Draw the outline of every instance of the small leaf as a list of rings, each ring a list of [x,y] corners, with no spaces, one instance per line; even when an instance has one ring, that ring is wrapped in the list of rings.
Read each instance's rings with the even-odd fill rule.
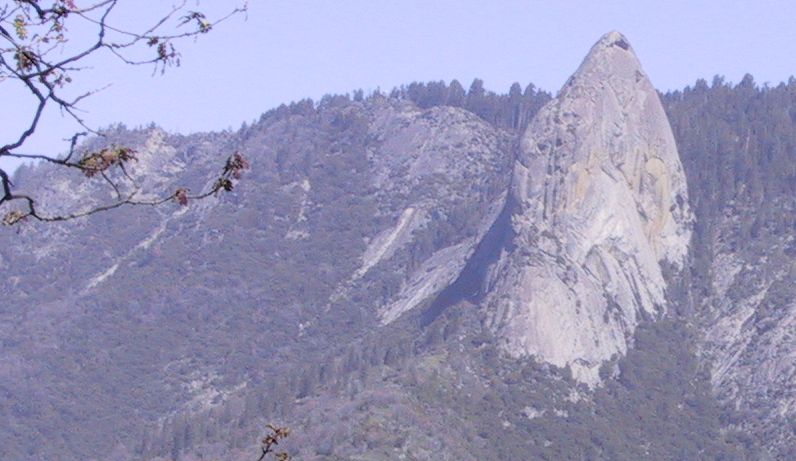
[[[188,204],[188,189],[184,188],[178,188],[174,194],[174,198],[177,202],[178,203],[183,206],[187,206]]]
[[[132,160],[137,160],[136,155],[136,151],[128,147],[120,147],[114,146],[109,148],[102,148],[99,152],[91,153],[83,157],[78,163],[84,174],[88,177],[92,177],[96,174],[102,172],[115,165],[123,164]]]
[[[25,19],[22,15],[17,15],[14,20],[13,24],[15,29],[15,31],[20,40],[23,40],[27,38],[28,34],[26,26]]]
[[[16,210],[9,212],[4,216],[3,221],[3,225],[8,226],[12,226],[26,219],[27,215],[19,211]]]
[[[23,47],[17,50],[15,56],[19,70],[27,71],[34,67],[38,60],[38,56],[34,52],[27,48]]]

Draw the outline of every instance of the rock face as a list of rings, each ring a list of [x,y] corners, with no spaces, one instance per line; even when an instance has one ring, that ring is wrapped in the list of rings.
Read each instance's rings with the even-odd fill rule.
[[[764,440],[771,451],[781,450],[780,457],[789,449],[788,460],[795,452],[793,420],[796,416],[796,309],[794,281],[796,277],[796,265],[793,261],[792,236],[775,245],[769,244],[776,239],[768,236],[766,248],[757,247],[754,251],[731,251],[721,247],[712,267],[713,276],[713,295],[705,299],[706,308],[704,353],[710,360],[714,392],[722,401],[743,412],[746,417],[732,422],[741,430],[757,436]]]
[[[397,108],[386,105],[376,112],[369,129],[379,147],[373,149],[369,157],[372,166],[371,187],[376,193],[386,227],[380,227],[378,234],[368,239],[359,267],[331,298],[332,303],[350,303],[350,298],[360,292],[362,297],[376,299],[383,297],[377,312],[382,324],[387,324],[436,295],[455,280],[496,217],[509,182],[511,168],[510,141],[504,133],[494,129],[474,115],[455,108],[434,108],[425,112],[406,104]],[[401,275],[396,287],[375,294],[372,289],[372,279],[382,277],[385,272]]]
[[[515,165],[509,204],[512,208],[513,246],[500,258],[488,299],[490,325],[501,336],[505,349],[514,356],[532,355],[558,366],[571,366],[577,379],[594,383],[601,363],[626,350],[640,317],[658,315],[666,308],[665,287],[661,264],[683,265],[691,232],[692,216],[688,207],[686,183],[671,130],[656,92],[643,71],[626,38],[614,31],[600,39],[558,95],[537,114],[525,133]]]

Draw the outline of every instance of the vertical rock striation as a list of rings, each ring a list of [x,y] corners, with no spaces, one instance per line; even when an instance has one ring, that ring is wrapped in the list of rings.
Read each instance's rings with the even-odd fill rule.
[[[638,321],[645,316],[655,317],[665,309],[665,283],[661,268],[665,262],[681,268],[690,239],[692,215],[688,207],[686,183],[671,129],[656,92],[625,37],[615,31],[602,36],[557,96],[538,113],[522,138],[519,155],[515,162],[509,204],[512,208],[513,245],[502,254],[492,278],[488,302],[488,321],[512,356],[532,355],[558,366],[571,366],[575,377],[584,382],[597,382],[600,363],[625,352]]]

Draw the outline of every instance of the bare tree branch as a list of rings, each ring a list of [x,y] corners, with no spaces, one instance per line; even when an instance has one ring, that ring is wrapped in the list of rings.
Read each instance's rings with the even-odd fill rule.
[[[18,194],[7,172],[0,169],[2,185],[0,207],[16,201],[25,204],[24,210],[11,210],[3,217],[4,224],[13,224],[29,219],[46,222],[69,220],[124,206],[158,206],[173,200],[184,206],[191,200],[200,200],[232,189],[242,170],[248,168],[248,162],[237,153],[231,156],[210,189],[194,196],[184,188],[151,200],[136,200],[140,187],[126,169],[125,163],[135,159],[135,151],[125,146],[112,146],[78,155],[79,140],[89,134],[103,136],[86,123],[79,113],[79,103],[107,87],[84,92],[76,96],[64,96],[62,89],[72,83],[72,76],[87,69],[79,64],[92,54],[105,50],[128,65],[153,65],[153,71],[164,72],[168,66],[179,65],[179,53],[174,42],[208,33],[217,25],[236,15],[247,13],[247,3],[232,7],[226,14],[211,22],[202,12],[186,10],[187,1],[183,0],[169,9],[153,23],[137,32],[111,23],[112,14],[122,0],[100,0],[78,8],[73,0],[4,0],[0,6],[0,84],[19,84],[33,96],[32,114],[25,128],[9,140],[0,140],[0,158],[5,157],[47,162],[58,166],[80,170],[88,178],[98,174],[114,196],[114,201],[76,213],[60,215],[45,215],[40,212],[35,198],[26,194]],[[30,154],[18,152],[41,125],[44,112],[48,106],[55,106],[83,129],[70,137],[68,151],[63,157],[44,153]],[[70,26],[95,28],[95,36],[82,46],[69,33]],[[126,51],[152,53],[150,58],[135,58]],[[66,44],[71,44],[77,51],[65,53]],[[111,168],[118,168],[118,174],[109,174]],[[192,25],[191,30],[177,30]],[[134,191],[125,196],[124,190]]]
[[[267,426],[270,432],[261,440],[261,454],[257,461],[263,461],[268,454],[274,454],[274,455],[278,461],[290,461],[291,457],[285,452],[276,453],[276,447],[279,443],[281,441],[288,437],[290,433],[290,429],[286,427],[280,427],[269,424]]]
[[[3,183],[5,193],[0,202],[23,201],[28,206],[26,211],[14,210],[6,214],[3,220],[4,225],[12,225],[30,219],[42,222],[53,222],[64,221],[89,216],[97,213],[114,209],[127,205],[132,206],[159,206],[172,201],[184,206],[190,201],[206,199],[212,196],[217,196],[220,192],[233,190],[234,186],[233,180],[240,178],[242,171],[249,168],[247,160],[238,153],[234,153],[227,161],[221,173],[207,191],[191,196],[186,188],[178,188],[172,194],[149,200],[135,200],[140,189],[133,179],[127,172],[123,163],[135,157],[123,160],[118,163],[99,164],[93,161],[81,165],[76,164],[89,178],[97,173],[110,184],[116,195],[116,200],[104,205],[92,207],[84,211],[55,215],[48,215],[40,213],[37,208],[35,199],[28,195],[22,194],[13,194],[11,190],[12,184],[5,171],[0,169],[0,177]],[[134,188],[132,192],[125,196],[120,192],[119,184],[107,176],[106,171],[109,167],[115,165],[119,166],[123,176],[133,184]],[[93,159],[98,157],[83,157]]]

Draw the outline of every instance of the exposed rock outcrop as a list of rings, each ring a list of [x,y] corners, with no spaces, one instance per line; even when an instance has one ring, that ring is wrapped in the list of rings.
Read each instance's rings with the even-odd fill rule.
[[[716,221],[721,230],[709,249],[715,253],[710,270],[711,278],[710,295],[701,299],[700,311],[704,340],[701,353],[711,368],[711,379],[714,393],[723,402],[744,416],[731,419],[730,425],[763,441],[774,459],[791,459],[796,451],[796,434],[792,422],[796,416],[796,300],[796,268],[792,230],[767,231],[746,240],[743,246],[734,248],[721,240],[735,238],[737,217],[744,211]],[[792,213],[793,205],[783,201],[778,204],[783,213]]]
[[[656,92],[643,71],[626,38],[613,31],[600,39],[558,95],[537,114],[523,137],[515,165],[510,200],[514,243],[499,261],[488,300],[490,325],[499,334],[507,351],[514,356],[532,355],[558,366],[571,366],[576,379],[592,383],[598,380],[599,365],[616,354],[625,353],[637,323],[644,316],[657,316],[666,308],[665,287],[661,263],[682,266],[690,238],[692,217],[688,204],[685,178],[671,130]]]
[[[365,292],[364,298],[378,297],[368,285],[368,278],[387,273],[400,277],[399,286],[383,298],[377,311],[382,324],[389,324],[405,313],[426,303],[455,281],[498,215],[508,186],[511,168],[511,143],[506,133],[496,130],[474,115],[457,108],[438,108],[422,111],[411,105],[399,105],[380,108],[374,115],[369,131],[378,144],[369,157],[372,167],[372,184],[389,224],[370,240],[361,258],[361,265],[332,297],[332,302],[344,301],[358,292]]]

